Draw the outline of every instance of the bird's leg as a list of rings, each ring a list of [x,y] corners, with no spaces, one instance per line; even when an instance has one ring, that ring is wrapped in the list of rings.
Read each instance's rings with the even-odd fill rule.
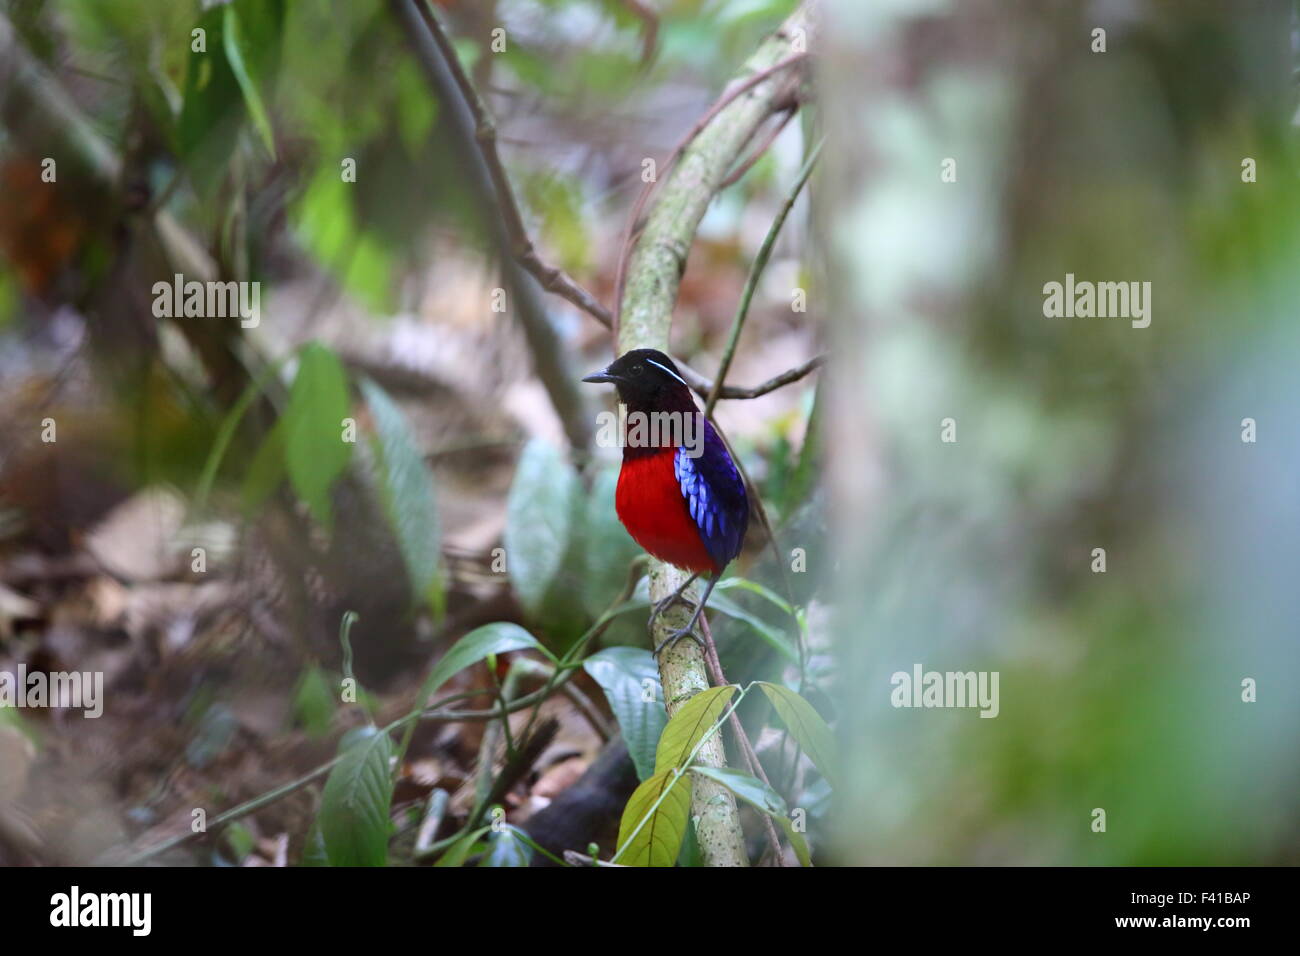
[[[653,650],[656,656],[666,648],[673,646],[684,637],[690,636],[703,646],[702,642],[692,631],[704,610],[712,590],[718,579],[718,574],[710,577],[700,601],[686,626],[671,633]]]
[[[694,572],[685,582],[669,595],[652,605],[652,612],[649,619],[651,623],[660,615],[675,603],[684,603],[693,607],[694,605],[684,597],[685,592],[699,576],[701,572]]]

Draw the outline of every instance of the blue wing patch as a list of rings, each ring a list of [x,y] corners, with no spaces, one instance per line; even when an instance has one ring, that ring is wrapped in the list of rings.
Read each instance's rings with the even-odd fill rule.
[[[722,441],[706,421],[702,455],[692,458],[683,447],[676,450],[674,461],[675,475],[691,516],[699,531],[706,550],[719,568],[724,567],[740,553],[748,521],[748,504],[744,484]]]

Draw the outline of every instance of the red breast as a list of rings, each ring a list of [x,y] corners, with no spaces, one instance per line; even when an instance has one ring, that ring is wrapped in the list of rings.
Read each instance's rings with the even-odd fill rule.
[[[678,482],[674,467],[675,448],[667,447],[652,453],[623,459],[616,492],[616,512],[629,533],[646,552],[667,563],[697,573],[721,573],[707,551]]]

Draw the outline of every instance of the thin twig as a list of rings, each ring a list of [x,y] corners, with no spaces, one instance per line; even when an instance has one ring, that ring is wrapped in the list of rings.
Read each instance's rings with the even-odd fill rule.
[[[613,735],[614,731],[591,699],[580,689],[572,683],[565,683],[561,689],[563,693],[586,720],[603,742],[608,742]]]
[[[800,365],[786,371],[756,386],[748,387],[725,385],[720,390],[719,399],[754,399],[800,380],[826,363],[827,354],[820,354]],[[676,364],[680,373],[694,392],[706,400],[713,391],[714,382],[687,366],[681,361],[677,359]]]
[[[479,123],[452,68],[461,66],[447,45],[446,33],[430,27],[438,22],[428,19],[421,0],[389,0],[389,7],[406,38],[413,57],[440,106],[439,127],[456,160],[460,180],[468,190],[485,233],[498,260],[504,285],[512,291],[513,302],[509,310],[519,323],[531,354],[534,373],[546,389],[571,445],[578,451],[589,449],[593,436],[591,418],[559,333],[549,317],[542,284],[518,259],[509,224],[519,220],[517,207],[511,208],[513,197],[500,169],[490,170],[482,144],[478,141]]]
[[[773,143],[797,113],[797,106],[792,105],[781,114],[780,118],[758,147],[754,149],[748,158],[738,165],[734,171],[727,176],[719,186],[719,191],[734,184],[742,178],[770,148]]]
[[[659,18],[655,11],[641,0],[623,0],[624,6],[643,23],[641,67],[644,69],[650,65],[656,48],[659,29]]]
[[[497,693],[498,711],[501,717],[500,722],[491,722],[485,729],[481,739],[478,756],[478,775],[475,787],[475,804],[470,814],[471,826],[476,826],[487,806],[488,801],[499,785],[499,779],[493,772],[495,766],[498,746],[504,737],[505,744],[505,761],[507,765],[518,759],[519,754],[515,749],[509,732],[509,715],[506,709],[515,695],[524,670],[520,665],[520,660],[516,659],[511,664],[504,680]],[[527,737],[526,731],[522,739]]]
[[[761,276],[768,262],[777,237],[797,199],[808,180],[820,154],[822,143],[818,142],[810,152],[790,192],[772,223],[753,262],[734,317],[728,341],[714,385],[706,400],[704,412],[706,418],[710,419],[732,362],[751,302]]]
[[[437,16],[425,0],[420,0],[415,5],[440,50],[461,93],[475,120],[475,137],[480,153],[487,168],[499,202],[512,253],[520,264],[535,277],[543,288],[564,298],[596,319],[607,328],[612,328],[612,313],[564,271],[543,261],[528,234],[516,199],[498,152],[498,137],[495,123],[488,109],[462,65],[448,36]]]

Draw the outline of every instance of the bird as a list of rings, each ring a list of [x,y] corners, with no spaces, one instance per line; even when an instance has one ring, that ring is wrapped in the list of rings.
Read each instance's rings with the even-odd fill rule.
[[[681,601],[686,588],[701,575],[708,575],[706,588],[687,625],[668,635],[655,650],[656,655],[692,633],[722,572],[740,553],[748,524],[749,506],[744,482],[722,438],[697,407],[690,388],[671,358],[656,349],[634,349],[623,354],[607,367],[581,379],[587,383],[613,383],[626,412],[623,458],[616,488],[615,505],[619,519],[634,540],[652,556],[692,574],[677,591],[655,605],[651,620],[674,602]],[[638,433],[638,413],[646,426]],[[654,429],[653,422],[670,427]]]

